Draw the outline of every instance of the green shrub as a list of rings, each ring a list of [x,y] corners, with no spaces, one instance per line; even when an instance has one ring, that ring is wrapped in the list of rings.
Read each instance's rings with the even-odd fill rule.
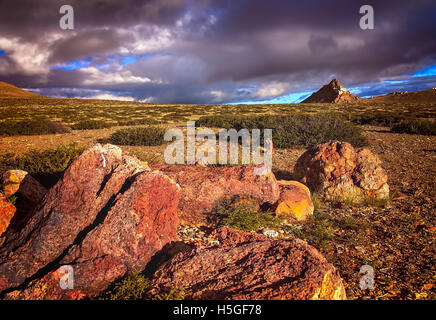
[[[368,124],[368,125],[383,126],[387,126],[389,127],[395,123],[400,121],[404,119],[404,116],[400,115],[393,114],[388,112],[379,112],[373,111],[375,112],[371,112],[360,114],[355,114],[350,116],[350,121],[357,124],[363,125]]]
[[[114,283],[97,299],[102,300],[176,300],[182,300],[191,293],[182,288],[173,288],[160,294],[152,296],[150,292],[151,286],[151,280],[141,272],[137,272]]]
[[[100,297],[101,300],[142,300],[147,299],[147,293],[150,288],[151,282],[150,280],[139,272],[137,272],[117,282]]]
[[[84,130],[101,129],[113,127],[116,123],[110,123],[105,121],[99,120],[83,120],[71,126],[73,130]]]
[[[5,135],[9,136],[18,135],[33,135],[48,134],[63,133],[67,133],[71,131],[69,127],[63,124],[58,122],[54,122],[47,120],[34,120],[14,121],[9,120],[0,122],[0,135]]]
[[[280,227],[280,220],[275,217],[271,212],[264,212],[257,210],[254,204],[250,203],[244,203],[234,206],[228,204],[224,204],[218,207],[217,214],[220,225],[227,226],[233,228],[239,229],[245,231],[257,231],[263,228],[271,228]]]
[[[162,294],[158,294],[152,297],[152,300],[182,300],[186,298],[189,294],[190,296],[191,292],[187,291],[182,287],[178,288],[173,288],[169,290],[169,291]]]
[[[319,249],[327,247],[334,238],[334,225],[331,216],[327,213],[318,210],[311,216],[309,218],[303,228],[292,228],[292,233],[298,238],[305,240],[310,244],[315,247]]]
[[[128,120],[119,120],[118,123],[119,126],[129,126],[146,125],[155,124],[159,123],[155,120],[153,119],[132,119]]]
[[[83,152],[83,148],[80,148],[73,144],[68,146],[61,145],[54,149],[50,149],[41,151],[32,150],[18,157],[11,153],[0,155],[0,175],[2,175],[5,171],[13,169],[20,169],[28,172],[42,184],[48,188],[54,185],[59,179],[64,171],[76,156]]]
[[[165,131],[163,128],[155,127],[140,127],[138,128],[128,128],[119,130],[111,134],[109,138],[109,142],[114,144],[121,145],[151,146],[160,145],[164,143],[164,137]]]
[[[317,144],[323,143],[330,140],[336,140],[349,142],[356,147],[360,147],[366,145],[366,140],[362,134],[362,130],[354,125],[338,117],[324,114],[314,115],[300,115],[292,116],[288,115],[280,116],[273,115],[251,116],[228,115],[208,116],[200,118],[197,122],[197,126],[214,127],[229,129],[232,128],[239,130],[243,128],[252,129],[272,129],[274,147],[279,148],[306,147]]]
[[[391,127],[391,131],[397,133],[422,134],[420,135],[436,135],[436,121],[430,120],[424,120],[414,119],[412,120],[404,120],[399,122],[395,124]]]

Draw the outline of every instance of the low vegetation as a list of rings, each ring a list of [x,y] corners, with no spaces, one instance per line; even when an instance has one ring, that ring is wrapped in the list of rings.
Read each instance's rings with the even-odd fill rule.
[[[289,236],[304,239],[317,248],[322,248],[328,245],[333,239],[333,222],[330,215],[320,212],[316,212],[303,224],[299,223],[293,224],[280,217],[276,217],[271,211],[262,211],[256,208],[253,204],[248,203],[244,203],[236,206],[223,205],[218,208],[217,212],[220,220],[220,224],[226,226],[246,231],[252,231],[257,232],[265,228],[276,230],[281,230],[287,233]]]
[[[85,130],[100,129],[113,127],[117,123],[112,123],[104,121],[98,120],[83,120],[71,126],[72,129],[77,130]]]
[[[13,169],[20,169],[28,172],[46,187],[50,187],[54,185],[62,175],[62,174],[76,156],[83,152],[83,149],[73,144],[68,146],[61,145],[56,148],[43,151],[32,150],[20,156],[16,156],[12,153],[2,154],[0,156],[0,175],[2,175],[5,171]]]
[[[250,202],[237,205],[233,205],[225,203],[218,207],[217,211],[217,215],[219,222],[221,225],[246,231],[257,231],[263,228],[276,228],[280,227],[280,220],[275,217],[271,212],[267,211],[264,212],[257,209],[255,204]]]
[[[120,120],[118,121],[118,125],[121,126],[131,126],[146,125],[157,124],[158,122],[158,121],[151,119],[148,118],[144,119],[136,119]]]
[[[116,282],[99,297],[99,300],[183,300],[190,293],[183,288],[173,288],[161,294],[153,295],[150,293],[152,283],[150,279],[141,272],[137,272]]]
[[[278,148],[291,148],[306,147],[332,140],[336,140],[349,142],[356,147],[360,147],[366,145],[366,140],[362,134],[362,130],[353,124],[338,117],[325,114],[319,114],[309,115],[302,114],[293,116],[286,115],[284,116],[272,115],[252,116],[216,115],[201,117],[197,122],[198,126],[221,128],[229,129],[232,128],[239,130],[243,128],[252,129],[272,129],[274,146]]]
[[[395,124],[391,127],[391,131],[397,133],[419,134],[424,135],[436,135],[436,121],[431,120],[427,119],[422,120],[416,119],[409,120],[403,120]]]
[[[17,121],[28,120],[43,120],[58,121],[68,125],[73,125],[83,121],[94,120],[123,125],[137,125],[128,123],[131,121],[136,122],[147,121],[163,123],[176,122],[182,123],[188,119],[194,120],[206,115],[241,115],[245,116],[266,114],[277,115],[315,114],[324,113],[341,115],[344,119],[363,124],[378,124],[388,125],[392,122],[391,118],[397,120],[415,118],[436,118],[436,103],[397,103],[376,102],[357,104],[318,104],[314,103],[300,104],[219,105],[160,105],[123,101],[71,99],[55,99],[5,98],[0,100],[0,119]]]
[[[398,122],[406,118],[406,115],[402,114],[397,114],[390,112],[385,112],[375,111],[373,112],[367,112],[350,115],[349,114],[348,119],[352,122],[361,125],[367,125],[382,126],[389,127]]]
[[[47,120],[31,120],[15,121],[7,120],[0,123],[0,136],[26,135],[39,135],[44,134],[67,133],[71,131],[69,127],[58,122],[54,122]]]
[[[109,138],[109,142],[113,144],[120,145],[143,146],[153,146],[160,145],[164,143],[164,138],[165,130],[160,127],[138,127],[136,128],[131,128],[121,129],[113,133]]]
[[[254,203],[246,202],[235,205],[230,201],[222,203],[217,209],[217,221],[219,225],[231,227],[245,231],[258,232],[264,229],[271,229],[282,232],[289,237],[303,239],[316,248],[321,249],[326,248],[338,240],[338,230],[348,230],[353,235],[348,238],[342,236],[341,241],[347,241],[352,244],[361,240],[365,230],[368,226],[363,222],[350,215],[339,217],[330,212],[331,209],[316,196],[311,197],[314,200],[315,208],[314,214],[308,217],[307,221],[301,222],[293,222],[289,221],[284,217],[277,217],[273,212],[260,210]]]
[[[100,298],[102,300],[140,300],[147,299],[147,293],[150,288],[151,283],[150,279],[145,276],[139,272],[137,272],[113,284]]]

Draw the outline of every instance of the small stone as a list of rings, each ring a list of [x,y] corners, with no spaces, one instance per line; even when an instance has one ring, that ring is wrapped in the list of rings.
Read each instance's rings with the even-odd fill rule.
[[[270,238],[274,238],[278,237],[279,233],[277,231],[268,229],[264,229],[262,232],[262,234]]]

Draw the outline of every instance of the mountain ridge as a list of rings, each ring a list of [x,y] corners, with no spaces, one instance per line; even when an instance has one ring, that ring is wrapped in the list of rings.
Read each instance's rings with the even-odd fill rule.
[[[348,103],[357,102],[362,99],[358,97],[349,92],[337,79],[334,79],[317,91],[311,94],[308,98],[304,99],[301,103]]]
[[[361,98],[349,92],[338,79],[332,79],[329,83],[323,86],[318,90],[299,103],[331,103],[382,102],[412,102],[429,103],[436,102],[436,88],[426,90],[414,91],[402,91],[392,92],[384,95],[367,98]],[[0,81],[0,99],[5,98],[50,98],[20,88],[12,84],[6,82]],[[68,100],[72,98],[64,98]]]

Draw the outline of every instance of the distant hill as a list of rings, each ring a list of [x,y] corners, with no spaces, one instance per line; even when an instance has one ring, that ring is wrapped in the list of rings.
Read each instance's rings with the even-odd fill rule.
[[[344,103],[357,102],[362,99],[350,93],[337,79],[333,79],[329,84],[325,85],[320,89],[316,92],[309,96],[309,97],[302,101],[302,103]]]
[[[408,92],[396,92],[390,93],[386,95],[369,98],[364,101],[371,102],[400,102],[404,103],[408,102],[413,103],[436,103],[436,88],[427,90]]]
[[[19,88],[11,84],[4,82],[0,81],[0,98],[44,98],[46,97],[24,90]]]

